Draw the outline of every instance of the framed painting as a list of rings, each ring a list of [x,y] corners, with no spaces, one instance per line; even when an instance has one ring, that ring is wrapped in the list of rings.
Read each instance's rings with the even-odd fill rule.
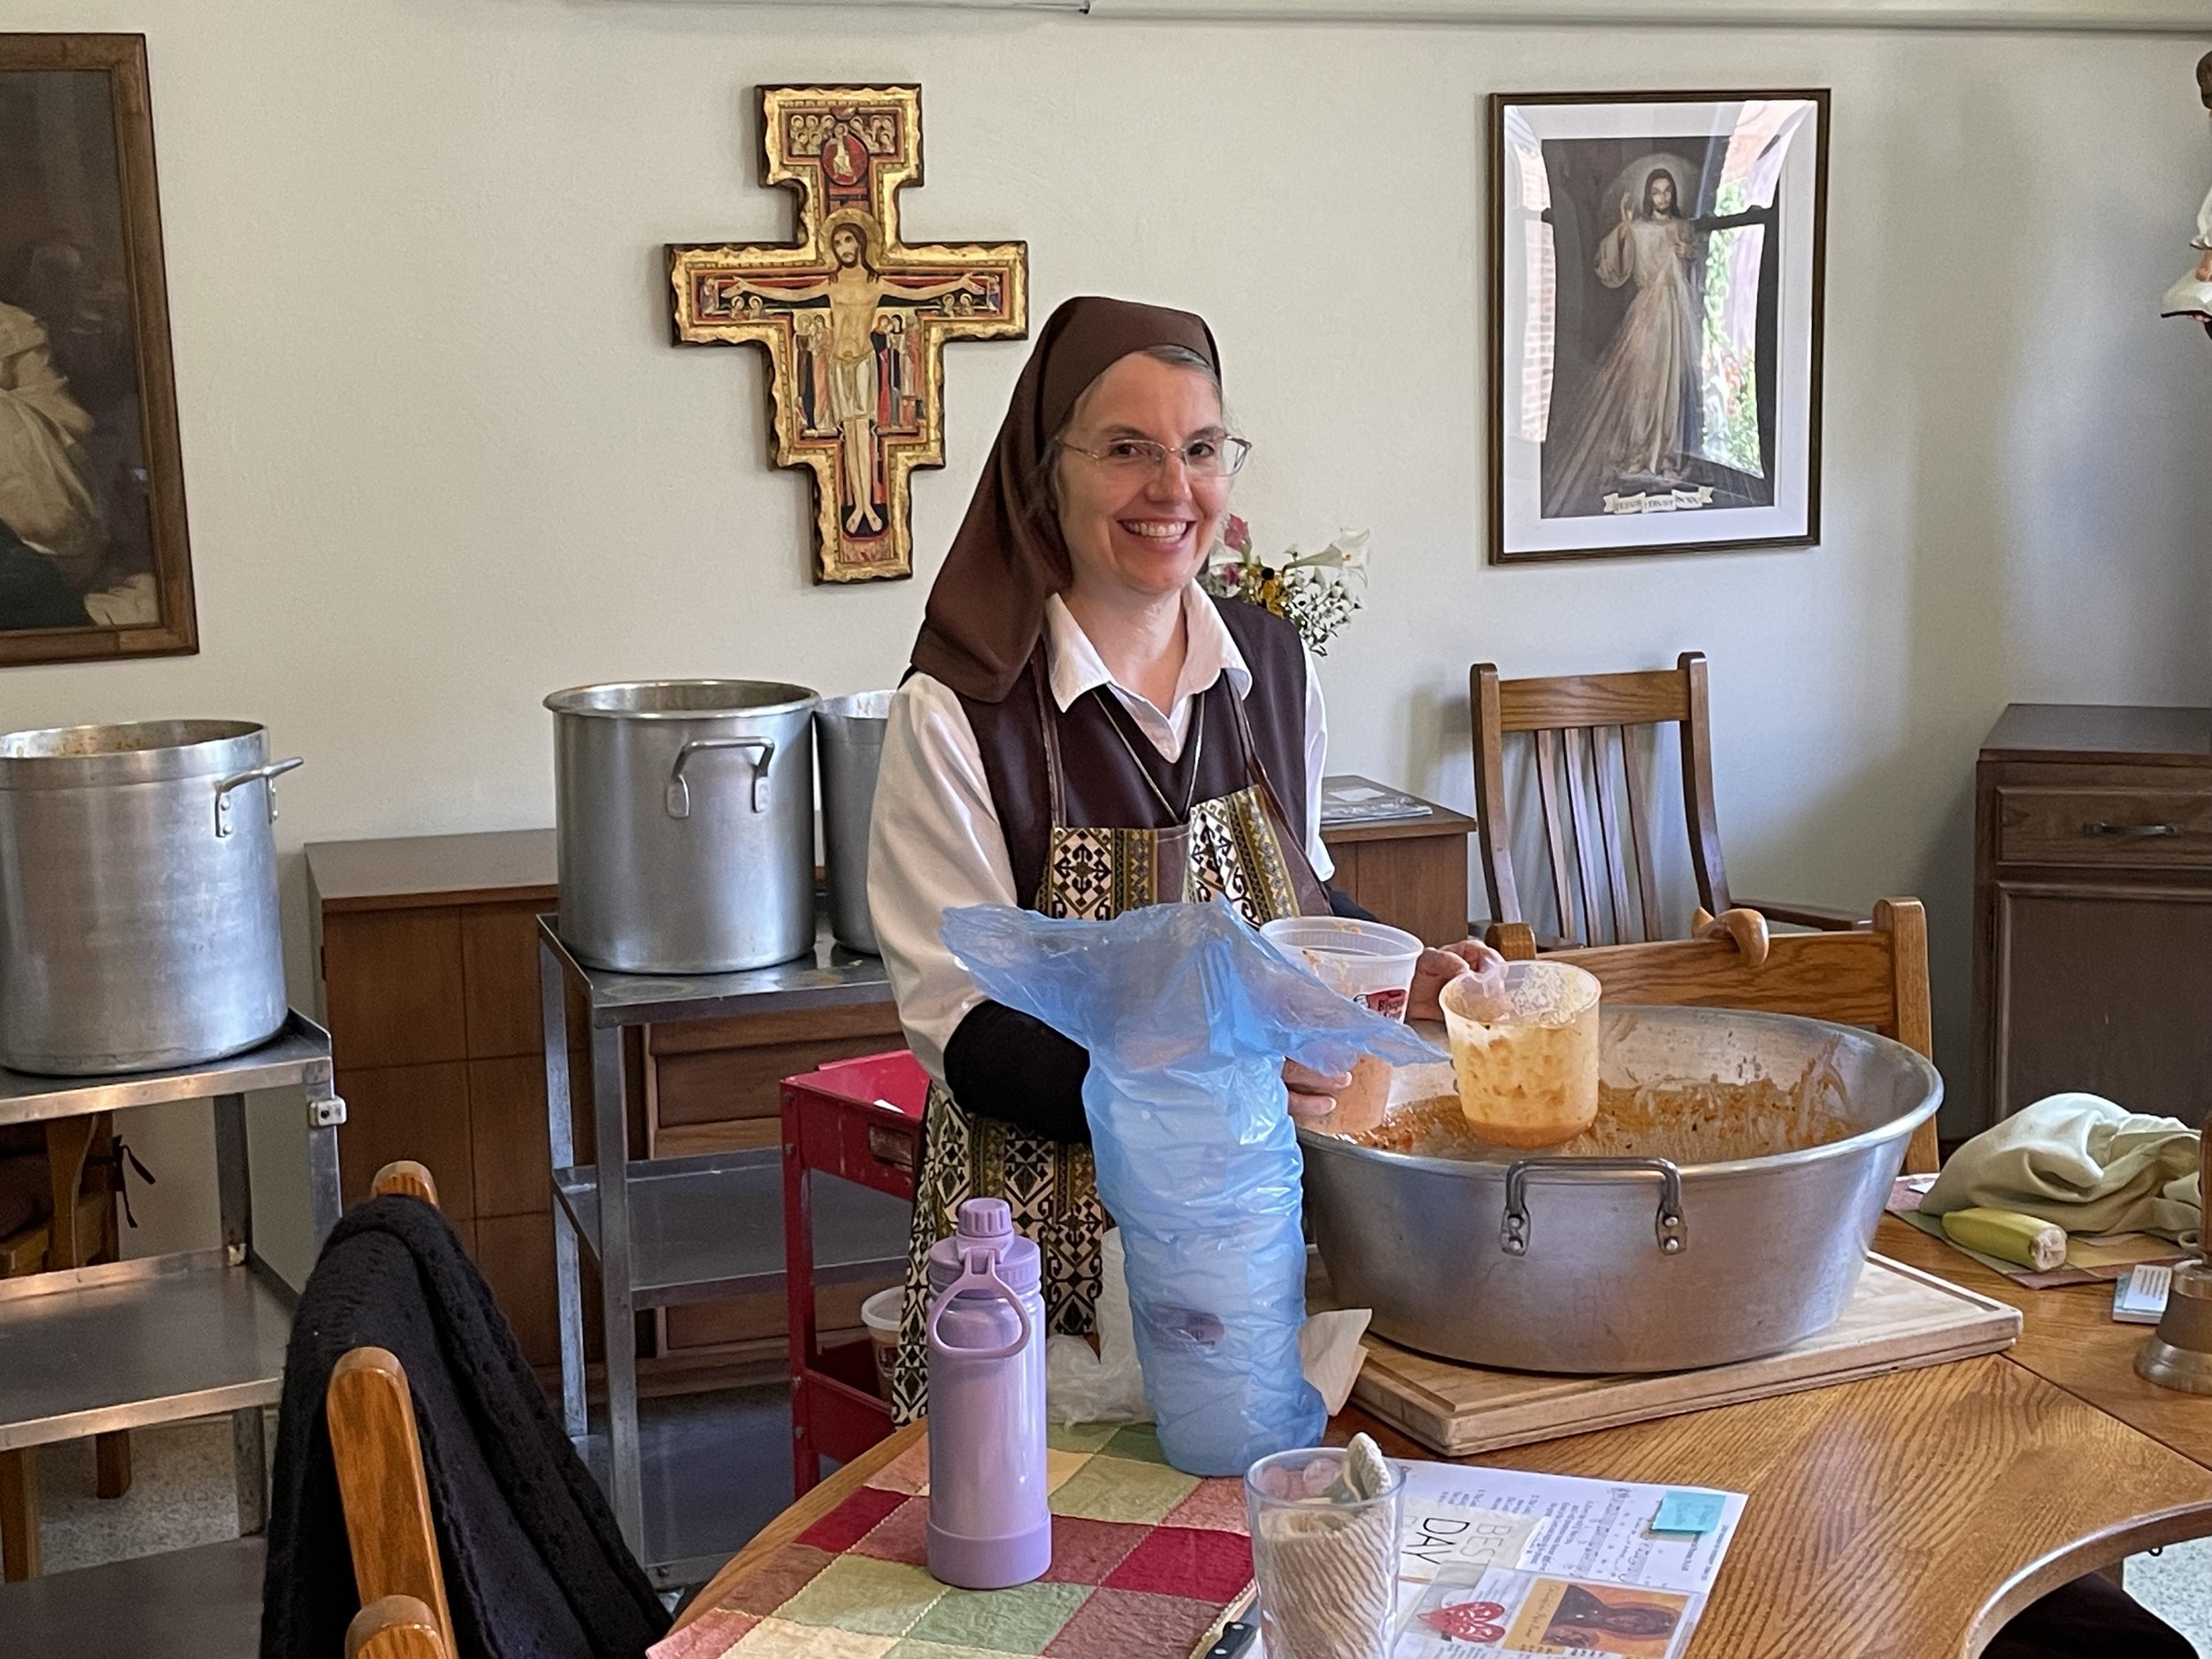
[[[193,652],[196,642],[143,36],[127,35],[0,34],[0,665]]]
[[[1489,402],[1492,563],[1811,545],[1818,537],[1828,91],[1499,95],[1490,99],[1492,347]]]

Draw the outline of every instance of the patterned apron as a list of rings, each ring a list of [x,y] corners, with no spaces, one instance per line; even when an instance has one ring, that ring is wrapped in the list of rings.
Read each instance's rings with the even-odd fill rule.
[[[1048,781],[1050,823],[1043,876],[1033,908],[1049,917],[1104,920],[1147,904],[1226,896],[1253,926],[1287,915],[1328,913],[1327,895],[1259,760],[1241,699],[1230,689],[1248,783],[1240,790],[1190,806],[1186,822],[1161,830],[1066,826],[1064,821],[1062,767],[1055,712],[1045,698],[1046,674],[1041,659],[1034,664]],[[1100,1286],[1102,1233],[1112,1224],[1098,1200],[1091,1148],[1051,1141],[962,1110],[941,1085],[933,1085],[926,1104],[900,1341],[893,1374],[894,1420],[908,1423],[926,1412],[927,1263],[932,1245],[956,1231],[957,1206],[969,1198],[995,1195],[1009,1202],[1015,1227],[1040,1245],[1048,1332],[1089,1335]],[[1203,703],[1194,712],[1197,744],[1203,741]],[[1091,694],[1109,700],[1107,712],[1120,730],[1109,690]]]

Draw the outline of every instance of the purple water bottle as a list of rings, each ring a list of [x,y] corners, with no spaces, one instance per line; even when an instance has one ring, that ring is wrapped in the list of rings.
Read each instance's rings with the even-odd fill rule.
[[[1051,1563],[1051,1524],[1048,1503],[1044,1309],[1039,1291],[1041,1265],[1037,1244],[1014,1233],[1007,1202],[987,1197],[962,1203],[956,1234],[935,1243],[929,1260],[930,1307],[927,1317],[930,1486],[926,1555],[930,1573],[944,1583],[973,1590],[1010,1587],[1037,1579]]]

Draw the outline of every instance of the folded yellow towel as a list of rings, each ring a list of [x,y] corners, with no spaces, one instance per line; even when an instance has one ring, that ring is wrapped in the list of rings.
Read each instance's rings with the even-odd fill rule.
[[[2015,1211],[2047,1220],[2072,1233],[2150,1232],[2193,1247],[2201,1225],[2198,1133],[2174,1118],[2134,1113],[2097,1095],[2072,1093],[2046,1097],[1969,1141],[1954,1153],[1920,1204],[1923,1213],[1936,1216],[1975,1206]]]

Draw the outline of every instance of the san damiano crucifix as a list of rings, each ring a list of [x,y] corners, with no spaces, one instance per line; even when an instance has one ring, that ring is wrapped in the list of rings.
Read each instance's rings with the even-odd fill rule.
[[[843,582],[911,574],[910,471],[943,465],[942,342],[1026,335],[1026,244],[903,244],[899,234],[897,192],[923,180],[919,87],[760,87],[764,184],[790,186],[798,195],[796,239],[789,244],[671,245],[668,257],[677,344],[759,344],[769,352],[773,462],[814,474],[817,580]]]

